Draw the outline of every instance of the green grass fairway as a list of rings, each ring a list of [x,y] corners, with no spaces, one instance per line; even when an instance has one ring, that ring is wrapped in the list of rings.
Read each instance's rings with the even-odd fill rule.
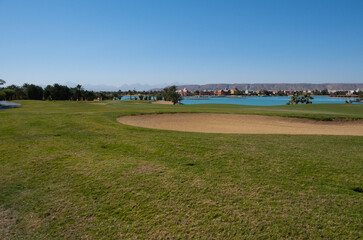
[[[85,102],[62,102],[20,101],[22,108],[0,111],[0,239],[213,239],[320,239],[358,239],[363,237],[363,137],[344,136],[274,135],[253,135],[190,133],[148,129],[123,125],[115,121],[117,117],[129,114],[175,112],[204,112],[258,114],[326,119],[339,118],[363,119],[363,105],[309,105],[262,107],[229,105],[195,105],[183,106],[161,105],[136,102],[131,103],[109,102],[105,105],[96,105]]]

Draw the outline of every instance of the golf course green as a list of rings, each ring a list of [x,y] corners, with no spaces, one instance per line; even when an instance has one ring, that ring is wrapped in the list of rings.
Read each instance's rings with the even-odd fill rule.
[[[0,239],[235,239],[358,239],[363,237],[363,136],[267,134],[233,134],[188,132],[142,128],[118,123],[117,118],[128,115],[166,113],[224,113],[262,115],[313,119],[328,121],[338,118],[345,119],[363,119],[363,105],[345,104],[318,104],[279,106],[199,105],[161,105],[140,101],[110,101],[101,103],[60,101],[15,101],[22,104],[20,108],[0,110]]]

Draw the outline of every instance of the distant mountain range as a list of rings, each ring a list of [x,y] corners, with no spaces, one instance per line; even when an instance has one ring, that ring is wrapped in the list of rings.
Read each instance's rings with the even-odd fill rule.
[[[236,83],[232,84],[216,84],[194,85],[181,85],[177,86],[177,89],[182,89],[186,88],[190,91],[194,91],[198,90],[200,91],[205,90],[213,90],[226,89],[224,88],[230,89],[237,88],[240,90],[249,90],[253,91],[260,90],[266,90],[270,91],[277,90],[299,90],[297,91],[306,90],[325,90],[323,89],[332,90],[350,90],[363,89],[363,83],[324,83],[320,84],[302,83],[270,83],[262,84],[264,83],[249,84],[245,84]]]
[[[178,90],[185,88],[193,92],[197,90],[201,91],[206,89],[207,90],[231,89],[236,88],[240,90],[248,90],[252,91],[261,90],[267,90],[271,91],[276,90],[321,90],[325,89],[330,90],[350,90],[363,89],[363,83],[323,83],[319,84],[305,83],[258,83],[251,84],[241,83],[235,83],[231,84],[225,83],[220,83],[218,84],[210,84],[198,85],[194,84],[184,85],[175,84]],[[137,83],[133,84],[124,84],[120,86],[105,85],[101,84],[97,85],[87,84],[82,85],[83,88],[87,90],[100,91],[116,91],[120,90],[124,91],[131,90],[143,91],[156,90],[161,90],[169,85],[165,84],[159,84],[155,85],[141,84]],[[63,83],[69,87],[75,87],[77,84],[73,82],[67,82]],[[45,88],[45,85],[40,85]]]
[[[134,90],[134,89],[138,91],[147,91],[154,88],[158,88],[162,89],[166,84],[151,85],[135,83],[136,84],[124,84],[120,86],[116,86],[101,84],[96,85],[90,84],[83,84],[82,87],[87,90],[98,91],[115,91],[122,90],[120,91]],[[64,84],[70,87],[75,87],[77,84],[73,82],[67,82]]]

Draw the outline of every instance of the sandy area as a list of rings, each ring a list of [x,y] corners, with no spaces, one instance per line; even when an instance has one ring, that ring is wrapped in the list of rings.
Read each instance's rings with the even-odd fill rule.
[[[134,126],[157,129],[161,129],[192,132],[219,133],[259,134],[297,134],[320,135],[350,135],[363,136],[363,120],[347,120],[325,121],[320,121],[309,119],[291,118],[255,115],[227,114],[217,114],[201,113],[185,114],[181,113],[179,114],[153,114],[121,117],[117,119],[120,123]]]
[[[154,101],[150,103],[155,104],[166,104],[170,105],[174,104],[170,101]]]
[[[91,103],[89,104],[100,105],[107,105],[109,103]]]

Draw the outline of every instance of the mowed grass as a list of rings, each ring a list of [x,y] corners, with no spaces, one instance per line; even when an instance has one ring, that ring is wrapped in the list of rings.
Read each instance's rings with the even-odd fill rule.
[[[0,111],[0,239],[126,239],[279,239],[283,238],[300,239],[336,238],[343,239],[358,239],[363,237],[363,137],[346,136],[272,135],[253,135],[188,133],[140,128],[119,124],[115,118],[129,114],[176,112],[209,112],[278,115],[321,119],[344,118],[363,118],[363,105],[312,105],[260,107],[225,105],[209,105],[175,106],[134,103],[110,102],[106,105],[95,105],[83,102],[58,102],[22,101],[22,108]]]

